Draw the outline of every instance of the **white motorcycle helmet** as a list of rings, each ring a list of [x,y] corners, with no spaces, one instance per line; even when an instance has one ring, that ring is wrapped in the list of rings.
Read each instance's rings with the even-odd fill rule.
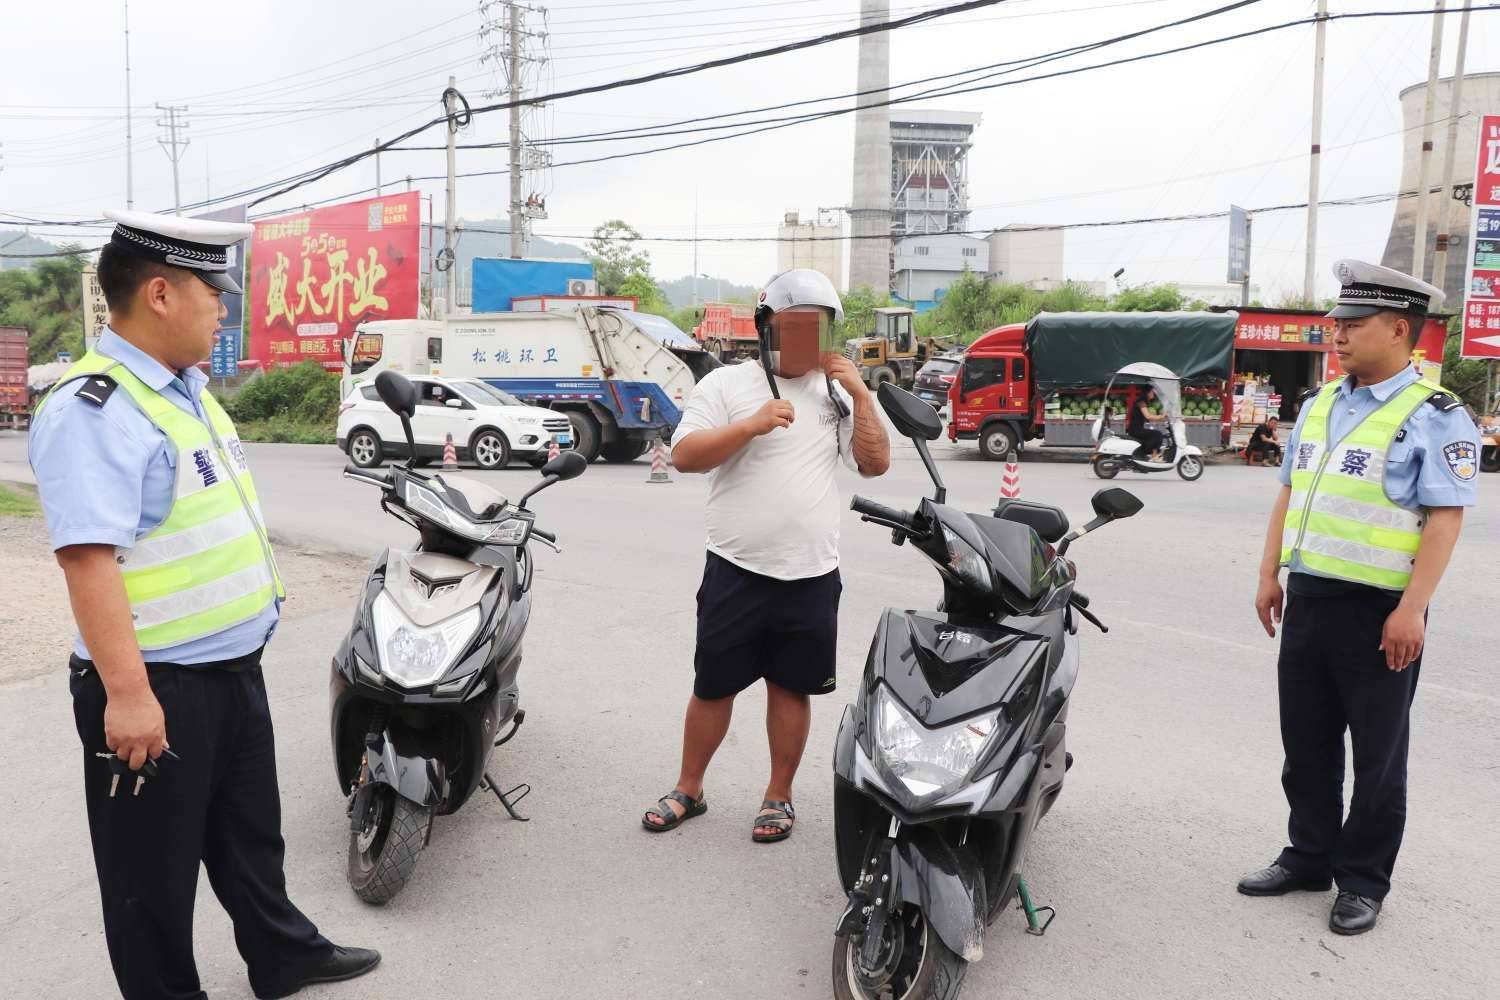
[[[759,340],[760,353],[769,372],[779,369],[778,352],[770,350],[770,317],[775,313],[798,306],[817,306],[832,310],[834,322],[842,321],[844,315],[839,297],[831,281],[821,272],[803,267],[778,273],[769,280],[759,296],[754,318]]]
[[[773,398],[780,398],[775,374],[780,368],[780,352],[771,349],[771,317],[778,312],[798,306],[816,306],[831,310],[835,324],[844,318],[841,301],[831,281],[822,272],[798,267],[773,275],[760,294],[754,316],[761,359]],[[831,378],[825,377],[829,395],[840,421],[850,416],[850,410],[835,390]]]

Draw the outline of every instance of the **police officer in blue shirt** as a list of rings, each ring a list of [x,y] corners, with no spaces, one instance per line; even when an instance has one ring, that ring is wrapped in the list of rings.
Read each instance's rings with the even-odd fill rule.
[[[99,257],[96,273],[112,318],[97,347],[70,370],[37,409],[30,436],[30,456],[56,557],[64,572],[79,633],[70,663],[75,720],[83,747],[84,787],[109,953],[120,991],[127,999],[203,998],[192,951],[193,909],[200,861],[232,923],[256,997],[287,997],[309,983],[348,979],[373,969],[378,953],[333,946],[287,898],[272,728],[259,660],[277,625],[283,591],[242,448],[230,419],[204,389],[208,378],[199,370],[225,312],[220,293],[241,291],[227,272],[227,248],[250,235],[251,226],[112,211],[117,226]]]
[[[1280,475],[1281,489],[1270,519],[1255,605],[1268,636],[1283,624],[1278,676],[1281,733],[1285,756],[1282,783],[1290,807],[1289,844],[1273,864],[1240,880],[1239,892],[1256,897],[1339,887],[1328,924],[1336,934],[1359,934],[1374,928],[1387,892],[1404,831],[1409,715],[1422,660],[1427,610],[1460,534],[1464,508],[1475,505],[1478,452],[1477,430],[1458,397],[1420,378],[1409,359],[1428,313],[1441,305],[1442,290],[1389,268],[1346,259],[1334,265],[1342,289],[1330,317],[1336,321],[1333,347],[1347,376],[1326,385],[1305,404],[1287,444]],[[1347,817],[1343,810],[1346,729],[1353,747],[1354,787]],[[1285,593],[1278,577],[1282,565],[1289,569]]]

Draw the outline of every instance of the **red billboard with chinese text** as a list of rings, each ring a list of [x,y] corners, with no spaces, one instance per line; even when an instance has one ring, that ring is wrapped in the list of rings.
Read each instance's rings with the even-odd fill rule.
[[[1467,278],[1463,318],[1462,356],[1466,358],[1500,359],[1500,115],[1484,115],[1480,124],[1472,202],[1470,252],[1465,272]]]
[[[250,257],[251,326],[249,356],[265,367],[289,365],[312,359],[331,369],[342,367],[341,342],[352,335],[357,323],[368,320],[416,318],[419,304],[420,260],[419,193],[409,192],[386,197],[362,200],[256,222]]]
[[[1320,351],[1326,355],[1326,377],[1333,378],[1343,373],[1333,349],[1334,321],[1319,314],[1242,310],[1236,326],[1235,349],[1242,350]],[[1424,374],[1433,375],[1427,366],[1431,364],[1441,365],[1446,337],[1446,322],[1440,318],[1428,318],[1412,356]]]

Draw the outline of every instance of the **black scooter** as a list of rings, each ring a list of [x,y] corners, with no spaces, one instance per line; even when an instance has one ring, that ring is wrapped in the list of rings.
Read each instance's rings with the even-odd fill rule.
[[[842,1000],[913,1000],[956,997],[969,962],[982,958],[984,929],[1018,896],[1034,934],[1046,928],[1022,878],[1022,862],[1033,830],[1058,797],[1071,759],[1064,742],[1070,692],[1078,672],[1077,617],[1108,631],[1088,610],[1089,599],[1075,589],[1075,566],[1064,555],[1071,542],[1106,523],[1138,513],[1142,502],[1123,489],[1103,489],[1092,498],[1097,518],[1071,534],[1066,514],[1052,506],[1007,500],[989,516],[967,514],[945,504],[946,492],[926,445],[943,431],[932,406],[889,384],[879,387],[878,399],[899,432],[913,439],[936,488],[912,514],[855,496],[851,506],[866,521],[891,529],[893,544],[908,543],[934,563],[943,581],[943,601],[936,614],[888,609],[877,628],[855,704],[845,709],[835,749],[835,835],[839,876],[849,902],[837,925],[832,964],[834,992]]]
[[[523,783],[503,792],[486,771],[492,750],[512,738],[526,717],[519,707],[517,678],[531,603],[532,540],[557,550],[556,537],[536,526],[526,502],[541,489],[582,474],[588,465],[579,454],[567,451],[541,468],[543,480],[514,505],[481,481],[448,474],[422,475],[408,465],[384,471],[345,466],[345,477],[381,488],[381,508],[419,531],[421,544],[413,551],[386,550],[370,573],[352,626],[331,663],[331,726],[337,781],[348,797],[349,833],[347,877],[357,896],[370,903],[387,903],[404,887],[430,838],[432,816],[457,811],[477,788],[492,791],[514,819],[525,820],[514,807],[531,789]],[[399,415],[410,446],[417,391],[402,375],[387,371],[375,378],[382,401]]]

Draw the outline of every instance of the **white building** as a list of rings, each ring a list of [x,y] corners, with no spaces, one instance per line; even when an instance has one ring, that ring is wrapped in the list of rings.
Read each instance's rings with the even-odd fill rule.
[[[787,212],[778,231],[778,272],[796,268],[809,268],[823,273],[841,293],[844,289],[843,272],[843,247],[841,227],[837,224],[801,222],[797,212]]]
[[[1018,284],[1040,290],[1056,287],[1066,281],[1064,270],[1064,231],[1060,229],[1035,229],[1023,224],[1007,226],[992,232],[988,238],[989,264],[986,274],[990,281],[1005,284]]]
[[[990,244],[982,238],[959,235],[909,236],[895,243],[894,267],[895,273],[894,294],[909,301],[933,301],[939,290],[946,289],[966,270],[983,278],[990,270]]]

